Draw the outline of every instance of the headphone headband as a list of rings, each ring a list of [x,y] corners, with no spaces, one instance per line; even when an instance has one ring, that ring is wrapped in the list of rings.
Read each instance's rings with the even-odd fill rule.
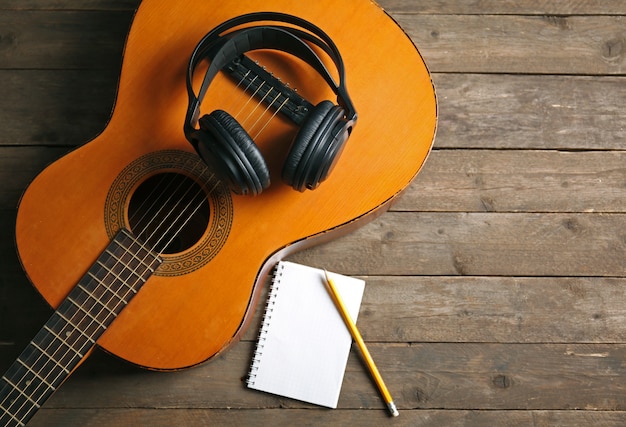
[[[258,12],[235,17],[217,26],[203,37],[194,50],[190,58],[187,76],[187,87],[189,99],[189,105],[184,126],[186,135],[194,131],[199,117],[201,103],[210,83],[222,68],[240,55],[248,51],[269,48],[283,51],[298,57],[306,62],[320,74],[337,95],[338,101],[346,111],[347,120],[354,122],[356,118],[356,113],[347,92],[345,84],[345,71],[342,58],[336,46],[330,37],[317,26],[303,19],[287,14],[271,12]],[[198,95],[194,93],[192,86],[193,73],[199,62],[208,56],[212,56],[211,63],[206,73]],[[333,61],[338,70],[339,84],[335,82],[332,76],[317,54],[303,40],[314,44],[322,49]],[[285,26],[259,26],[240,29],[224,35],[221,34],[237,26],[257,21],[274,21],[296,25],[311,32]]]

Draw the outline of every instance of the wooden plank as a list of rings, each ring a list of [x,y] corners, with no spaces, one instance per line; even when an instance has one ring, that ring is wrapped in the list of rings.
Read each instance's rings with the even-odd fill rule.
[[[96,136],[105,126],[110,116],[117,88],[118,68],[101,70],[0,70],[0,78],[3,95],[0,99],[0,126],[4,130],[0,136],[0,145],[79,145]]]
[[[3,374],[4,371],[49,317],[51,312],[47,305],[28,281],[20,265],[15,248],[14,228],[15,220],[15,211],[0,210],[0,270],[3,274],[0,274],[0,370]]]
[[[439,15],[399,14],[394,16],[420,49],[433,72],[597,74],[623,74],[625,50],[620,35],[624,24],[620,16],[549,17],[503,15]],[[122,52],[123,42],[132,18],[131,11],[101,11],[94,13],[87,11],[8,11],[0,13],[0,26],[3,30],[0,68],[91,68],[118,62]],[[66,28],[75,29],[70,32]]]
[[[547,74],[624,75],[626,55],[622,35],[625,17],[621,16],[566,16],[470,15],[437,15],[399,14],[394,17],[417,45],[430,68],[433,72],[478,73],[530,73]]]
[[[411,0],[378,0],[378,4],[391,14],[415,13],[424,14],[467,14],[471,15],[484,14],[520,14],[543,15],[621,15],[626,14],[626,6],[620,2],[608,2],[600,0],[590,0],[584,1],[572,0],[556,2],[547,0],[475,0],[460,2],[453,0],[432,0],[416,2]],[[4,0],[0,6],[0,10],[56,9],[85,10],[133,10],[140,4],[140,0]]]
[[[60,157],[68,151],[68,148],[32,147],[0,147],[0,182],[2,182],[0,189],[0,209],[5,210],[14,210],[18,205],[19,199],[29,183],[49,164]],[[9,223],[2,222],[2,226],[9,226]]]
[[[600,0],[588,0],[584,1],[572,0],[556,2],[547,0],[475,0],[460,2],[453,0],[432,0],[416,2],[411,0],[378,0],[378,4],[391,14],[414,13],[437,15],[435,14],[467,14],[471,15],[484,14],[520,14],[543,15],[621,15],[626,14],[626,6],[620,2],[608,2]],[[140,4],[140,0],[4,0],[0,6],[0,10],[54,9],[87,10],[133,10]]]
[[[77,68],[88,69],[109,68],[114,64],[119,68],[125,37],[130,27],[132,11],[100,11],[96,13],[87,11],[15,11],[7,10],[0,13],[0,68],[13,69],[17,68],[36,69],[58,69]]]
[[[515,151],[485,150],[446,150],[433,150],[421,173],[393,206],[393,211],[472,212],[604,212],[626,213],[626,151],[604,152]],[[34,147],[0,147],[0,209],[14,209],[22,193],[30,181],[48,164],[67,152],[68,148]]]
[[[620,77],[548,76],[466,74],[433,74],[439,102],[439,124],[435,147],[462,148],[557,149],[611,149],[622,150],[626,139],[626,130],[621,125],[625,119],[626,80]]]
[[[352,275],[463,275],[494,276],[623,276],[626,269],[626,214],[541,214],[495,213],[433,213],[389,212],[371,223],[346,236],[319,247],[296,254],[291,257],[294,261]]]
[[[626,235],[624,235],[626,214],[529,214],[507,213],[432,213],[390,212],[353,233],[324,245],[292,255],[291,259],[306,264],[320,266],[345,274],[358,275],[453,275],[497,276],[591,276],[621,277],[626,270]]]
[[[624,278],[603,278],[451,277],[415,276],[409,277],[363,276],[366,286],[358,322],[360,330],[366,340],[378,342],[443,342],[554,343],[603,343],[626,342],[626,332],[623,326],[626,321],[626,283]],[[255,341],[260,326],[261,310],[260,306],[244,340]]]
[[[443,14],[464,14],[473,15],[496,14],[560,15],[621,15],[626,14],[626,5],[622,2],[617,1],[589,0],[562,0],[557,2],[550,0],[470,0],[466,1],[450,0],[429,0],[416,2],[412,0],[378,0],[379,4],[391,14],[398,14],[415,13],[432,15]]]
[[[626,344],[502,344],[480,343],[432,343],[390,344],[368,343],[370,350],[400,410],[407,408],[498,410],[559,410],[576,408],[591,410],[620,410],[626,398],[626,366],[622,363],[626,354]],[[48,402],[47,408],[176,408],[180,409],[275,408],[315,408],[315,406],[297,401],[247,389],[242,381],[250,363],[253,343],[241,342],[226,354],[210,363],[174,374],[140,371],[120,363],[110,363],[110,358],[92,356]],[[339,401],[339,409],[372,409],[371,416],[385,421],[384,405],[365,367],[353,349],[350,356]]]
[[[623,278],[556,278],[452,277],[371,277],[364,277],[367,284],[359,319],[359,327],[366,340],[378,342],[430,342],[567,343],[609,343],[626,341],[624,328],[626,297]],[[15,283],[0,285],[0,294],[8,307],[0,311],[0,366],[7,366],[38,330],[52,312],[18,271],[11,275],[4,274],[5,279],[16,278]],[[258,306],[250,327],[244,336],[243,341],[255,341],[259,329],[262,305]]]
[[[626,97],[626,80],[621,77],[592,78],[577,76],[525,76],[473,74],[434,74],[434,81],[437,89],[439,106],[439,125],[435,144],[436,148],[463,148],[597,150],[623,150],[626,131],[621,124],[626,119],[622,102]],[[103,128],[110,114],[117,88],[118,68],[112,64],[109,68],[98,70],[0,70],[0,78],[4,95],[0,100],[0,107],[4,113],[0,118],[3,133],[0,137],[0,144],[6,145],[47,144],[81,144]]]
[[[230,409],[114,409],[110,410],[94,409],[50,409],[42,408],[29,425],[33,427],[46,427],[50,425],[103,427],[118,426],[168,426],[176,425],[190,427],[213,425],[245,426],[250,425],[271,425],[277,427],[291,427],[295,425],[318,426],[340,425],[377,426],[391,425],[405,427],[413,426],[428,427],[475,427],[494,426],[523,427],[531,425],[535,427],[558,427],[591,425],[595,427],[622,427],[626,421],[626,413],[621,411],[496,411],[404,409],[399,418],[391,420],[380,416],[377,411],[349,410],[321,410],[313,412],[308,409],[248,409],[241,411]]]
[[[434,150],[419,175],[391,209],[399,211],[507,212],[626,212],[626,151],[595,152],[467,150]]]
[[[366,277],[367,284],[358,324],[366,340],[396,342],[442,342],[559,343],[580,342],[609,343],[626,341],[626,332],[623,327],[626,317],[626,281],[622,278],[581,278],[431,277]]]
[[[0,6],[0,10],[91,10],[134,10],[139,4],[141,0],[3,0]]]

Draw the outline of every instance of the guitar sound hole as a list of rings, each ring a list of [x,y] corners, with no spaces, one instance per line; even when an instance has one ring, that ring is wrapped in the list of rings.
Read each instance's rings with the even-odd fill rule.
[[[169,172],[155,175],[142,182],[131,197],[128,210],[128,220],[131,230],[158,253],[173,254],[182,252],[190,248],[199,241],[207,230],[210,218],[210,207],[207,195],[203,188],[194,180],[183,174]]]

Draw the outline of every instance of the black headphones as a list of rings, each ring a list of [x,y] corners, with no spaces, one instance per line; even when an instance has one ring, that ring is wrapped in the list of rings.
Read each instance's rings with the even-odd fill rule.
[[[322,101],[308,112],[295,136],[288,153],[281,174],[283,181],[297,190],[314,189],[326,179],[339,157],[357,119],[357,114],[347,93],[343,61],[336,46],[330,37],[314,24],[300,18],[282,13],[262,12],[238,16],[219,25],[203,37],[192,53],[189,63],[187,77],[187,87],[189,103],[184,125],[185,136],[201,157],[229,186],[237,194],[248,194],[257,195],[270,185],[270,177],[268,167],[260,151],[250,136],[232,116],[223,110],[216,110],[200,118],[200,105],[211,82],[220,70],[246,52],[261,49],[280,50],[302,59],[321,75],[337,96],[338,105],[328,100]],[[196,67],[202,60],[208,58],[210,63],[198,95],[194,93],[192,86],[193,75]],[[317,45],[331,58],[337,68],[340,81],[338,86],[320,58],[310,46]],[[258,25],[223,33],[237,26],[258,21],[272,21],[296,25],[302,29],[279,25]]]

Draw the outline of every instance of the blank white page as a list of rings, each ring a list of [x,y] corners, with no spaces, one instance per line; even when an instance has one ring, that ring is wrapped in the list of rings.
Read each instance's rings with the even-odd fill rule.
[[[250,388],[336,409],[351,345],[352,338],[326,287],[323,270],[289,262],[281,261],[277,265],[268,298],[266,310],[249,376],[247,381]],[[329,272],[352,318],[356,322],[364,290],[365,281]]]

